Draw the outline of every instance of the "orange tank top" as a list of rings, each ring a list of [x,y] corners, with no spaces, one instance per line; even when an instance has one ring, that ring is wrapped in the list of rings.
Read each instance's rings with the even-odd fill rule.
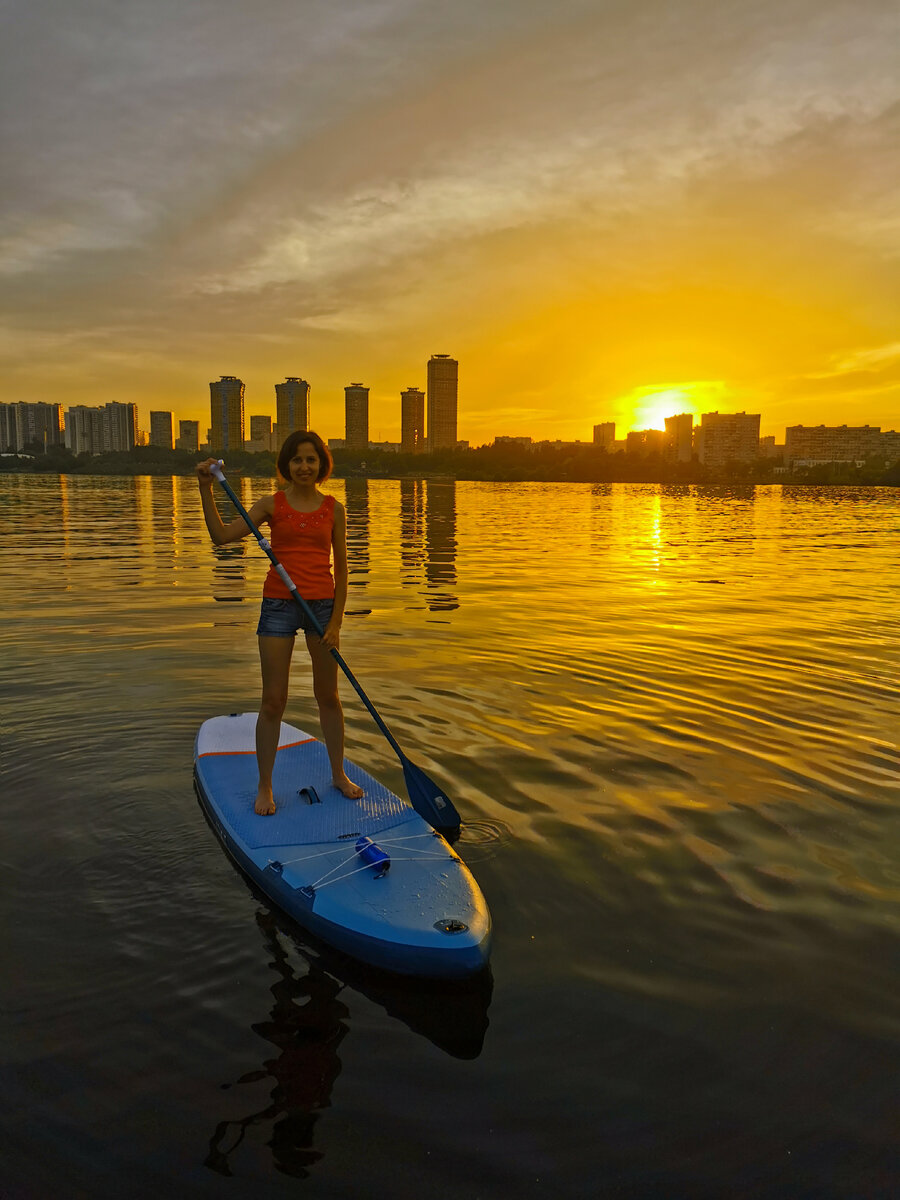
[[[328,599],[334,597],[334,583],[331,571],[331,553],[335,498],[327,495],[318,509],[311,513],[298,512],[290,506],[283,491],[277,491],[274,500],[274,509],[270,524],[270,543],[273,551],[305,600]],[[272,566],[264,582],[263,596],[270,598],[290,598],[291,593]]]

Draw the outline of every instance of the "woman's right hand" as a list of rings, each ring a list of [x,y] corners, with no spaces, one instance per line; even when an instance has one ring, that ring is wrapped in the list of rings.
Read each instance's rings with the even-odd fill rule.
[[[202,462],[197,464],[196,469],[200,488],[211,488],[215,478],[210,469],[212,466],[217,464],[218,460],[214,458],[210,458]]]

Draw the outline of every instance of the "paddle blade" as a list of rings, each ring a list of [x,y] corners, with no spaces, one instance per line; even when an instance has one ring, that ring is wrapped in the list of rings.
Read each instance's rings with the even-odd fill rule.
[[[410,802],[419,815],[448,840],[452,840],[459,836],[461,819],[451,800],[445,794],[423,771],[404,756],[402,762],[406,786]]]

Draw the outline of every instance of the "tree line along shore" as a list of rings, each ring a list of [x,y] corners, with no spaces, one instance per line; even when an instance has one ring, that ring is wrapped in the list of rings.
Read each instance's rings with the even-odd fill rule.
[[[336,477],[395,478],[451,478],[471,481],[702,484],[743,483],[798,483],[852,486],[900,486],[900,464],[873,460],[861,464],[838,462],[800,468],[786,474],[779,459],[760,459],[712,468],[695,460],[675,463],[657,454],[642,456],[620,452],[609,454],[590,444],[564,447],[552,446],[533,448],[494,446],[416,455],[379,450],[353,451],[338,448],[333,452]],[[53,474],[191,476],[205,453],[146,446],[98,455],[77,454],[60,447],[29,455],[0,455],[0,471]],[[276,476],[275,452],[230,451],[224,459],[231,474],[270,478]]]

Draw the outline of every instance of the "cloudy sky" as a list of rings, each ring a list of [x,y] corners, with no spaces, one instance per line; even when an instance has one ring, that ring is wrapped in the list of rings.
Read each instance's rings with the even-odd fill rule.
[[[313,425],[325,436],[343,436],[343,385],[358,380],[370,386],[370,437],[399,438],[399,390],[424,384],[428,355],[447,352],[460,360],[459,435],[477,444],[498,434],[590,438],[593,422],[615,419],[619,437],[675,411],[760,411],[763,431],[782,439],[786,423],[867,423],[900,429],[900,5],[891,0],[248,0],[3,0],[0,256],[0,357],[5,399],[89,403],[133,399],[145,429],[151,407],[209,423],[209,381],[230,373],[245,379],[247,413],[274,413],[274,383],[292,373],[311,381]]]

